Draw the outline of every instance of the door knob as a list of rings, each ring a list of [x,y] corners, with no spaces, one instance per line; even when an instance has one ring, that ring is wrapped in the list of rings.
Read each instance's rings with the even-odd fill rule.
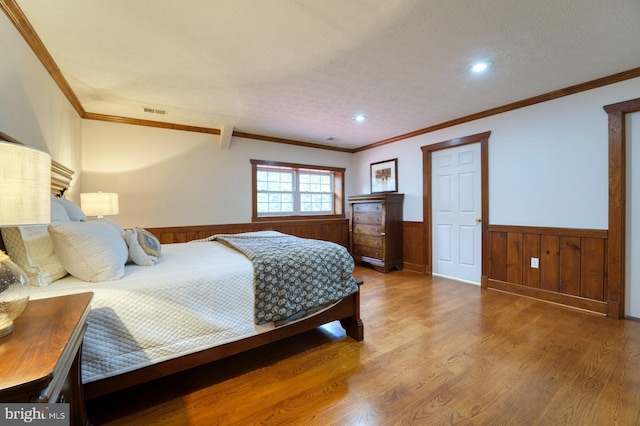
[[[476,222],[479,223],[483,222],[482,221],[482,218],[476,218]]]

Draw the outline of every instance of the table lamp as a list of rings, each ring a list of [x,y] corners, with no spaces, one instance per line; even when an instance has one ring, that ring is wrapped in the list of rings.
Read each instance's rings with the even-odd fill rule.
[[[50,215],[51,159],[48,154],[23,145],[0,141],[0,226],[12,226],[45,224],[50,223]],[[13,320],[19,316],[27,305],[29,298],[29,282],[25,273],[4,253],[0,250],[0,339],[13,331]]]
[[[119,214],[119,208],[118,193],[111,193],[98,192],[94,193],[81,193],[81,208],[86,216],[95,216],[99,218],[108,215],[115,215]]]

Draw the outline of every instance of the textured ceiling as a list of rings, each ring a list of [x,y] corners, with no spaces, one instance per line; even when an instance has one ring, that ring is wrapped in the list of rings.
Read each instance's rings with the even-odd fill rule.
[[[17,0],[20,6],[87,112],[215,128],[227,125],[243,132],[350,148],[366,145],[552,91],[640,67],[640,1],[636,0],[296,0]],[[467,69],[476,60],[491,60],[495,65],[484,75],[471,75]],[[168,110],[167,116],[145,113],[143,107]],[[359,112],[369,117],[365,123],[356,123],[351,118]]]

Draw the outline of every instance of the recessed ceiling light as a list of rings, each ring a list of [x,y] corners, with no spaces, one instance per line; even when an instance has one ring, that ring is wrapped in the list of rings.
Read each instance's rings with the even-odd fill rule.
[[[491,67],[493,63],[489,61],[482,61],[484,62],[479,62],[472,65],[469,69],[472,72],[476,73],[480,73],[486,70]]]
[[[353,117],[353,120],[357,122],[364,122],[367,118],[366,116],[362,114],[358,114]]]

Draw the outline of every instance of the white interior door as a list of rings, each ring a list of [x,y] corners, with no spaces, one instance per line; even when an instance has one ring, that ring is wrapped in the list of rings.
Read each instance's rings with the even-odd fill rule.
[[[432,152],[432,173],[432,259],[432,273],[479,284],[481,280],[481,242],[482,234],[481,213],[481,143],[475,143]]]
[[[626,255],[625,288],[625,315],[636,318],[640,318],[640,112],[626,114],[626,159],[627,163],[626,172],[626,247],[625,251]]]

